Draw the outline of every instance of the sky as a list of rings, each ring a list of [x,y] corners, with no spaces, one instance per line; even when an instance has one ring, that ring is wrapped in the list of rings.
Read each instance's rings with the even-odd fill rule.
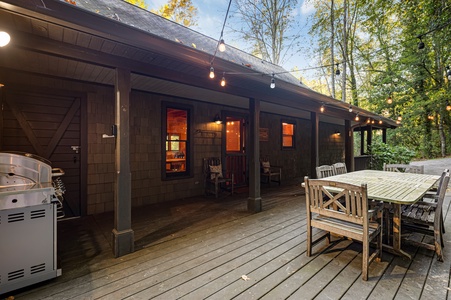
[[[192,0],[193,4],[198,10],[197,26],[192,27],[192,29],[215,39],[219,39],[222,27],[230,0]],[[304,43],[309,43],[310,37],[307,32],[308,28],[307,19],[314,11],[314,7],[305,0],[299,0],[298,6],[295,12],[295,16],[300,22],[302,28],[301,33],[301,37]],[[313,66],[309,63],[310,59],[305,52],[302,52],[293,56],[286,61],[282,65],[286,70],[301,69],[306,69]],[[228,24],[226,23],[223,36],[226,44],[230,44],[235,47],[247,52],[246,45],[240,43],[239,39],[227,39],[228,29],[227,30]],[[168,2],[168,0],[146,0],[149,10],[157,9]],[[306,70],[300,74],[304,78],[311,76],[313,76],[312,72]],[[293,75],[300,76],[297,73]]]

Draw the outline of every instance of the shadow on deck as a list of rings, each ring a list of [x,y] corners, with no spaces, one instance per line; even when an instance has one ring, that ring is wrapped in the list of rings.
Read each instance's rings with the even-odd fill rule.
[[[324,251],[318,247],[314,248],[314,257],[305,256],[306,224],[304,192],[297,183],[262,189],[263,211],[255,214],[247,212],[247,193],[215,199],[211,197],[192,198],[132,210],[132,227],[135,233],[135,252],[119,258],[113,258],[111,245],[113,222],[113,214],[109,213],[58,222],[59,259],[63,275],[55,279],[10,293],[17,299],[179,299],[315,299],[393,299],[446,299],[448,294],[451,262],[451,228],[445,235],[445,263],[437,262],[432,251],[410,247],[402,247],[414,257],[411,261],[384,252],[381,263],[375,262],[370,265],[369,282],[361,281],[361,245],[345,239],[339,241],[332,247]],[[447,213],[451,195],[446,200],[444,208]],[[446,218],[445,227],[450,229],[451,218]]]

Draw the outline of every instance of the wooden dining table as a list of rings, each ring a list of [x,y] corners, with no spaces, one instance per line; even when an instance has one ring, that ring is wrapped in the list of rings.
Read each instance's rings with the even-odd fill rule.
[[[406,257],[410,259],[410,255],[401,249],[401,206],[413,204],[421,199],[438,181],[440,177],[439,175],[434,175],[381,171],[374,170],[363,170],[322,178],[328,180],[352,184],[356,185],[367,184],[368,199],[376,201],[382,201],[393,206],[393,245],[384,245],[384,249],[396,254]]]

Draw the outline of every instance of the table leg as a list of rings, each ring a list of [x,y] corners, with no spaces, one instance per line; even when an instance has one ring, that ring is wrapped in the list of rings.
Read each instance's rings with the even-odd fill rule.
[[[401,249],[401,204],[393,204],[393,244],[392,248],[391,246],[384,245],[384,249],[394,254],[403,256],[409,258],[407,259],[411,259],[411,255],[407,253]]]

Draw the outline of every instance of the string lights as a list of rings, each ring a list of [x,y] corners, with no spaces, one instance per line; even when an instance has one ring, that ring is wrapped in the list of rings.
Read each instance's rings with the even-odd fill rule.
[[[320,112],[323,113],[325,110],[325,106],[323,103],[320,108]]]
[[[209,76],[211,79],[214,79],[215,75],[213,66],[211,64]]]
[[[226,85],[225,74],[223,74],[223,77],[222,77],[220,85],[223,87]]]
[[[274,73],[272,73],[271,81],[270,86],[271,89],[274,89],[275,87],[275,82]]]

